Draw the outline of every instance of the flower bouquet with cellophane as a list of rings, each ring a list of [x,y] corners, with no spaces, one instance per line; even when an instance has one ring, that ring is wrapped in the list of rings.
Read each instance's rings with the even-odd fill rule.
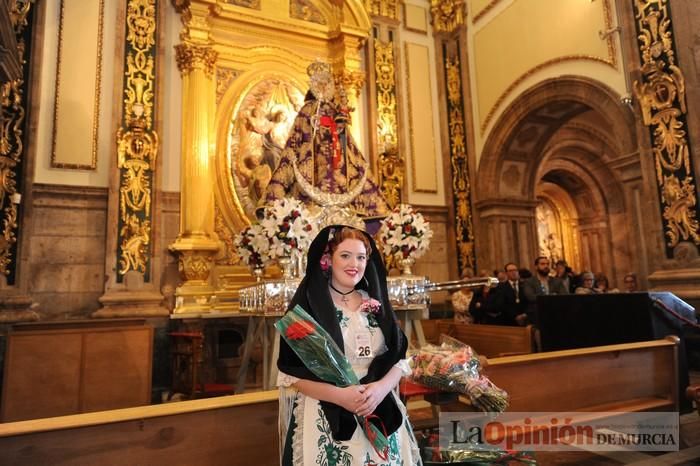
[[[297,305],[289,311],[274,325],[290,347],[299,357],[307,368],[315,375],[324,381],[340,387],[344,387],[360,384],[359,380],[346,357],[332,338],[301,306]],[[375,415],[370,415],[365,417],[354,415],[378,455],[384,460],[388,459],[389,449],[389,443],[385,432],[380,431],[370,420],[379,418]]]
[[[504,412],[508,405],[508,393],[494,385],[489,379],[479,373],[481,366],[478,356],[469,345],[448,336],[442,334],[440,346],[428,344],[413,353],[409,361],[412,369],[412,378],[420,384],[446,391],[461,393],[467,396],[474,407],[485,412]]]

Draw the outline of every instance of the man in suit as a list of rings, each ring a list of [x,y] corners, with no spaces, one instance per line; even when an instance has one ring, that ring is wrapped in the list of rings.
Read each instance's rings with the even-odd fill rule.
[[[534,276],[522,282],[524,292],[524,296],[526,304],[524,313],[516,316],[516,320],[519,325],[524,325],[534,322],[537,296],[544,295],[551,295],[570,294],[561,280],[555,277],[550,277],[550,259],[544,256],[539,256],[535,261],[535,271]]]
[[[504,268],[506,276],[506,280],[498,284],[489,297],[485,307],[482,322],[486,324],[503,325],[516,325],[515,317],[524,312],[525,307],[525,302],[517,264],[511,263],[507,263]]]

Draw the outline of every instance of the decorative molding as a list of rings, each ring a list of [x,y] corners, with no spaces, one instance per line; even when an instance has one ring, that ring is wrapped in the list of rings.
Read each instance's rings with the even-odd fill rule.
[[[449,137],[454,213],[458,266],[460,277],[466,272],[473,276],[477,271],[472,213],[471,184],[468,164],[466,130],[463,104],[464,100],[463,96],[462,73],[458,47],[454,58],[449,57],[446,46],[443,46],[443,56],[445,69],[446,97]]]
[[[290,0],[289,5],[289,14],[291,18],[297,19],[323,25],[327,25],[327,21],[319,9],[309,0]]]
[[[238,76],[242,74],[242,70],[226,69],[228,68],[216,67],[216,102],[218,106],[225,93]]]
[[[570,55],[555,58],[542,63],[532,68],[524,73],[512,82],[494,103],[486,117],[479,127],[482,135],[488,126],[503,102],[505,101],[508,95],[512,93],[515,88],[528,78],[538,72],[548,67],[569,61],[583,60],[597,62],[616,68],[616,63],[614,56],[607,59],[588,55]]]
[[[473,14],[473,16],[472,23],[476,23],[478,21],[490,11],[499,3],[502,1],[500,0],[493,0],[478,12]]]
[[[637,0],[635,4],[636,27],[640,54],[642,79],[634,82],[633,86],[635,95],[639,103],[644,125],[648,127],[651,140],[663,227],[666,238],[666,257],[673,258],[677,249],[688,248],[682,242],[690,242],[697,249],[700,244],[700,225],[698,221],[697,188],[688,135],[685,77],[676,58],[670,2],[666,0]]]
[[[398,8],[399,0],[365,0],[365,8],[370,15],[374,17],[383,17],[398,20]]]
[[[86,170],[95,170],[97,166],[97,157],[99,122],[99,114],[101,91],[102,56],[104,21],[104,0],[100,0],[98,10],[97,50],[96,51],[95,78],[91,135],[92,136],[91,157],[90,163],[75,163],[58,161],[57,152],[57,141],[59,136],[60,112],[62,108],[60,104],[61,91],[61,66],[66,64],[62,62],[64,48],[65,3],[69,0],[61,0],[60,5],[58,42],[57,49],[55,87],[54,112],[52,135],[51,168]]]
[[[423,34],[427,34],[428,30],[428,14],[426,9],[420,6],[404,3],[404,19],[403,24],[405,30]]]
[[[431,0],[431,23],[435,32],[441,32],[448,33],[452,32],[464,24],[464,19],[466,15],[466,11],[465,0]]]
[[[407,101],[408,105],[410,150],[411,158],[412,188],[413,192],[436,194],[438,192],[436,160],[435,135],[433,131],[432,84],[429,69],[429,48],[423,45],[405,42],[406,72]],[[435,183],[435,188],[419,187],[417,183],[417,173],[416,168],[418,157],[416,146],[418,141],[417,132],[420,126],[417,121],[428,122],[429,126],[425,128],[425,133],[420,135],[422,140],[428,140],[432,150],[428,150],[420,155],[420,159],[432,160],[433,176]],[[411,47],[419,47],[424,49],[427,56],[425,66],[417,66],[411,62]],[[419,91],[418,86],[414,89],[411,82],[416,79],[416,72],[423,72],[427,78],[427,87]],[[426,88],[429,98],[427,107],[418,109],[415,99],[421,95],[426,95]],[[413,112],[420,112],[420,117]]]
[[[251,9],[260,10],[261,8],[261,0],[226,0],[225,3]]]

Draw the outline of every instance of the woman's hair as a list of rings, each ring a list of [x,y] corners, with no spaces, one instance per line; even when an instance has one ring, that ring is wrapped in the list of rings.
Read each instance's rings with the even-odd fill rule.
[[[348,227],[343,227],[340,229],[335,231],[332,238],[328,241],[328,253],[332,256],[341,242],[347,239],[354,239],[359,240],[365,245],[367,257],[369,257],[372,251],[370,243],[364,233],[354,228]]]
[[[603,282],[604,282],[607,289],[609,286],[609,282],[607,278],[604,274],[600,273],[595,276],[595,285],[598,286]]]

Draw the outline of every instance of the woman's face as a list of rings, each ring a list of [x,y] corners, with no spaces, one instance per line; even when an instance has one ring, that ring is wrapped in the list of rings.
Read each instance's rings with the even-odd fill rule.
[[[341,242],[333,254],[331,264],[332,277],[334,286],[343,286],[343,291],[353,289],[364,275],[367,262],[367,257],[365,245],[361,240],[349,238]]]

